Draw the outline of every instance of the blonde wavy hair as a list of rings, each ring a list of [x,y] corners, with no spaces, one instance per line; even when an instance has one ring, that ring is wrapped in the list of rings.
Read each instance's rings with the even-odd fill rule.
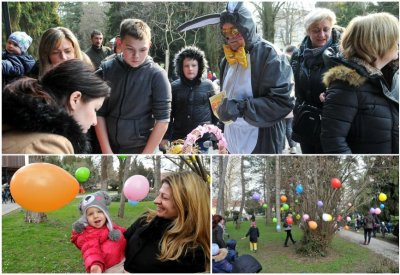
[[[397,18],[391,14],[387,13],[377,13],[375,14],[371,14],[364,16],[358,16],[352,19],[346,29],[342,37],[341,44],[343,55],[348,59],[355,57],[357,57],[365,61],[369,64],[373,66],[378,57],[383,58],[387,51],[391,50],[396,47],[399,40],[399,22]]]
[[[39,46],[39,77],[41,77],[49,70],[54,66],[50,62],[50,55],[53,50],[58,47],[63,39],[67,39],[71,42],[74,49],[75,57],[77,59],[79,59],[89,64],[84,58],[81,51],[78,40],[72,32],[72,31],[67,28],[63,27],[56,27],[48,29],[44,32],[41,38]]]
[[[199,176],[195,173],[191,172],[178,172],[169,175],[161,181],[167,184],[171,187],[173,200],[178,211],[178,216],[174,221],[169,229],[165,231],[160,241],[160,252],[159,259],[162,261],[173,261],[189,252],[190,249],[194,249],[200,246],[203,250],[205,255],[205,271],[210,271],[210,192],[209,185]],[[148,223],[156,217],[156,211],[149,211],[146,220]]]

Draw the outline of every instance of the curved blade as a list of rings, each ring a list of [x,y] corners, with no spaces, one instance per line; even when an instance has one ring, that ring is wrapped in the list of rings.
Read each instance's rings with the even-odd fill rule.
[[[199,17],[184,23],[177,28],[177,31],[182,32],[198,28],[204,27],[209,25],[218,24],[220,21],[220,13],[215,13],[217,14],[211,14]]]

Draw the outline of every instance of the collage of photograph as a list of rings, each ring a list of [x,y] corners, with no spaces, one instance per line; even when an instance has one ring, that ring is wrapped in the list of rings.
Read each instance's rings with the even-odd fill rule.
[[[188,1],[45,1],[2,1],[2,171],[1,274],[44,273],[187,273],[278,273],[289,274],[312,273],[399,273],[399,1],[288,1]]]

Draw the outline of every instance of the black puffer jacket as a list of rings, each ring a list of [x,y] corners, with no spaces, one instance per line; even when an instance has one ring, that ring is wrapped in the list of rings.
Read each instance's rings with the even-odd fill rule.
[[[166,136],[168,140],[172,141],[178,139],[183,139],[194,129],[200,125],[213,123],[215,125],[217,120],[212,113],[209,98],[215,94],[214,88],[212,82],[207,79],[203,80],[197,85],[192,81],[182,81],[182,79],[178,79],[171,84],[172,90],[172,107],[170,123]]]
[[[213,114],[209,100],[211,96],[215,95],[214,87],[211,81],[203,77],[207,69],[207,61],[204,55],[204,52],[195,47],[186,47],[176,54],[174,62],[176,74],[180,78],[171,84],[172,92],[172,107],[170,123],[166,134],[164,138],[172,141],[178,139],[183,139],[194,129],[199,125],[208,124],[216,124],[218,120]],[[187,79],[184,75],[183,70],[183,62],[185,58],[197,60],[198,64],[198,75],[192,80]]]
[[[160,252],[160,241],[165,231],[169,229],[172,225],[172,221],[157,217],[154,218],[150,223],[146,223],[144,217],[141,217],[123,234],[127,241],[127,245],[125,251],[125,255],[126,259],[124,265],[124,269],[131,273],[190,273],[205,272],[205,254],[203,249],[200,245],[194,248],[189,248],[183,249],[187,252],[176,260],[162,261],[158,259]]]
[[[347,61],[338,57],[333,56],[329,59],[339,65],[330,69],[324,76],[324,83],[327,87],[327,94],[322,114],[321,139],[322,146],[325,153],[348,154],[399,154],[399,95],[395,91],[391,92],[380,70],[378,70],[358,59]]]

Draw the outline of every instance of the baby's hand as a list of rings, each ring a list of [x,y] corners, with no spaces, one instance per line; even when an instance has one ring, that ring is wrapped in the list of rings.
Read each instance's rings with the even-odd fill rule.
[[[98,265],[92,265],[90,269],[90,273],[102,273],[101,267]]]

